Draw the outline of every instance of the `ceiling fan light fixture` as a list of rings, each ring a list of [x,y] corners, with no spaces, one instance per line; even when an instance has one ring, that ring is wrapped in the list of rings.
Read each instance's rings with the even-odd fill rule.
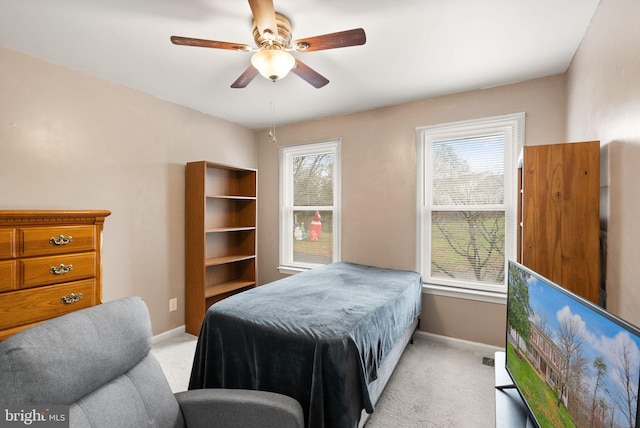
[[[295,64],[295,59],[292,55],[285,51],[280,49],[263,49],[253,55],[251,59],[252,64],[262,76],[275,82],[275,81],[285,77],[294,66]]]

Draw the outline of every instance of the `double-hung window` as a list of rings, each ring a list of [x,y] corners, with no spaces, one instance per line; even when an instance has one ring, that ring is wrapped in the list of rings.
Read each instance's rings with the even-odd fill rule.
[[[334,140],[325,142],[280,148],[280,271],[286,273],[308,269],[340,260],[340,140]]]
[[[468,294],[506,293],[505,267],[507,259],[516,257],[517,233],[517,161],[524,139],[524,113],[514,114],[418,128],[416,137],[417,141],[418,268],[427,286],[435,289],[454,291]]]

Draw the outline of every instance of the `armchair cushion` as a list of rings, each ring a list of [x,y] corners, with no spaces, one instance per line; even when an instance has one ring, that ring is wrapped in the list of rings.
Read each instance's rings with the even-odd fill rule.
[[[0,377],[11,376],[15,381],[9,385],[10,390],[0,392],[0,401],[11,404],[33,403],[70,404],[105,385],[135,367],[151,350],[150,319],[145,316],[146,308],[140,308],[144,303],[138,299],[125,299],[97,306],[88,311],[78,311],[42,324],[21,333],[18,339],[10,338],[1,343],[4,358],[0,359]]]
[[[140,298],[131,297],[110,302],[53,319],[23,331],[0,343],[0,402],[9,405],[69,405],[72,426],[112,427],[117,426],[183,426],[182,415],[158,361],[151,354],[151,324],[146,306]]]

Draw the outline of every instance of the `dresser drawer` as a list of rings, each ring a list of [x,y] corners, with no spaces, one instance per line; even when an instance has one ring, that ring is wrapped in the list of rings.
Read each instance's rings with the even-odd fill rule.
[[[20,259],[22,278],[21,276],[20,288],[27,288],[50,284],[66,282],[94,277],[96,273],[96,258],[95,253],[82,253],[77,254],[43,257],[36,257],[28,259]]]
[[[15,229],[11,228],[0,228],[0,259],[7,259],[15,257]]]
[[[17,268],[16,270],[17,262],[14,260],[7,260],[5,261],[0,261],[0,293],[12,290],[17,288]]]
[[[96,283],[94,279],[81,281],[59,285],[43,287],[0,294],[0,330],[40,321],[55,317],[80,309],[96,305],[95,296]],[[61,300],[66,297],[71,303],[65,303]],[[78,300],[77,297],[82,293],[82,298]]]
[[[22,243],[20,257],[26,257],[44,255],[60,254],[95,250],[96,246],[95,228],[92,226],[60,226],[56,227],[40,227],[24,228],[20,229],[20,234]]]

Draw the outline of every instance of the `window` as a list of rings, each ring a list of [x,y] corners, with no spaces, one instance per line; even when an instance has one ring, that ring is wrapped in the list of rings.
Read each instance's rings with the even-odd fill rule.
[[[427,284],[437,288],[475,294],[506,293],[505,267],[507,259],[515,257],[517,233],[517,158],[524,140],[524,113],[425,127],[417,129],[418,177],[418,268]]]
[[[280,148],[280,272],[293,273],[304,269],[308,269],[340,260],[340,141],[325,142]]]

